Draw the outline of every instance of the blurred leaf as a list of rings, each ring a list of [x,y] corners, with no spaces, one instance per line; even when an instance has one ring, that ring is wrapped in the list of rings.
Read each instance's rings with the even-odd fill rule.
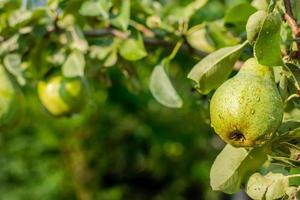
[[[26,81],[24,77],[23,76],[23,71],[21,67],[21,56],[18,54],[9,54],[4,57],[4,61],[3,61],[6,68],[10,73],[16,77],[20,85],[25,85]]]
[[[256,41],[254,47],[254,54],[259,63],[263,65],[270,66],[279,66],[283,64],[281,56],[280,44],[281,42],[280,34],[281,26],[281,18],[279,14],[274,12],[269,14],[268,14],[263,24]]]
[[[250,3],[249,2],[248,0],[225,0],[225,4],[228,9],[232,9],[231,8],[236,6],[240,4],[246,3]]]
[[[283,197],[288,188],[289,184],[289,180],[288,177],[282,174],[269,172],[267,175],[263,176],[261,174],[257,173],[254,174],[249,178],[246,191],[249,196],[254,199],[261,200],[270,200],[277,199]]]
[[[32,12],[28,11],[23,11],[17,10],[19,11],[16,11],[10,16],[9,21],[9,25],[12,27],[14,27],[23,23],[27,22],[32,16]]]
[[[113,66],[117,63],[118,57],[117,53],[117,49],[113,49],[110,53],[106,58],[104,64],[105,67],[109,67]]]
[[[261,166],[267,159],[267,157],[262,148],[254,148],[248,151],[243,148],[235,148],[228,144],[217,157],[213,164],[211,168],[210,175],[211,186],[213,190],[223,191],[223,192],[231,194],[239,191],[242,181],[250,174],[258,170]]]
[[[197,11],[191,19],[191,23],[192,21],[193,25],[198,25],[196,24],[203,23],[213,21],[219,19],[223,17],[225,13],[225,7],[223,3],[219,1],[208,1],[204,6]]]
[[[17,34],[16,34],[12,36],[8,39],[0,43],[0,55],[2,55],[9,52],[14,51],[19,48],[19,44],[18,41],[20,36]]]
[[[97,1],[87,1],[83,3],[80,8],[79,13],[84,16],[99,16],[101,13],[101,9],[102,9],[100,5]],[[107,13],[106,14],[107,16]]]
[[[84,75],[85,61],[84,55],[79,51],[73,51],[67,58],[67,59],[63,65],[62,68],[63,75],[66,77],[75,77],[82,76]]]
[[[84,16],[99,16],[101,15],[104,19],[108,19],[109,18],[109,14],[108,12],[111,6],[112,5],[110,1],[105,0],[101,0],[95,1],[91,0],[83,3],[80,8],[79,13]]]
[[[208,33],[212,39],[218,49],[219,48],[226,47],[236,45],[239,43],[239,39],[232,35],[224,26],[222,21],[213,21],[215,22],[208,23],[207,26]]]
[[[251,5],[257,9],[258,10],[260,10],[267,11],[268,7],[268,0],[253,0],[251,4]]]
[[[273,163],[279,164],[284,166],[289,167],[299,168],[300,166],[300,161],[290,158],[285,157],[273,156],[272,155],[271,159]]]
[[[147,53],[144,46],[143,39],[140,33],[136,33],[135,35],[125,40],[120,44],[119,51],[120,55],[124,58],[131,61],[139,60],[147,56]]]
[[[258,11],[256,12],[250,16],[248,20],[246,25],[247,39],[251,45],[253,45],[255,41],[258,36],[261,29],[267,16],[267,12],[263,11]]]
[[[111,20],[111,23],[118,28],[122,29],[120,30],[126,31],[129,24],[130,18],[130,0],[123,0],[122,3],[120,10],[119,15]]]
[[[208,1],[209,0],[194,0],[196,1],[192,1],[191,3],[184,7],[183,12],[181,12],[181,16],[182,18],[180,19],[183,19],[187,21],[189,21],[190,18],[194,15],[196,11],[203,7]]]
[[[81,29],[78,25],[73,26],[75,27],[70,28],[70,32],[72,37],[72,41],[71,46],[73,49],[76,49],[83,52],[86,52],[88,48],[88,44]]]
[[[111,51],[112,50],[111,45],[107,46],[93,45],[89,47],[90,56],[91,58],[96,59],[102,60],[108,56],[108,55]]]
[[[293,130],[300,127],[300,121],[296,120],[285,120],[287,121],[283,121],[281,125],[278,130],[277,130],[280,135],[284,134]]]
[[[288,200],[296,200],[300,199],[300,187],[296,188],[298,187],[289,187],[286,192],[287,196],[288,196]]]
[[[244,4],[239,4],[233,7],[227,11],[225,16],[224,19],[225,24],[233,24],[239,26],[240,28],[244,28],[249,17],[252,14],[257,10],[248,3],[242,3]]]
[[[191,17],[199,10],[203,7],[205,6],[208,1],[209,0],[194,0],[196,1],[191,1],[186,5],[182,6],[184,5],[173,3],[175,4],[168,4],[164,9],[165,15],[167,15],[166,18],[167,23],[172,24],[177,24],[183,22],[188,23]]]
[[[281,96],[284,102],[287,99],[288,95],[288,80],[287,76],[283,75],[282,75],[279,82],[279,85],[278,89]]]
[[[300,177],[292,177],[294,178],[290,178],[289,181],[289,185],[300,186]],[[300,168],[292,168],[291,167],[290,172],[289,174],[291,175],[295,174],[299,175],[300,173]]]
[[[167,74],[166,73],[164,68],[168,66],[169,64],[169,59],[165,59],[161,61],[161,63],[156,66],[152,72],[150,79],[150,83],[149,87],[152,94],[158,102],[167,107],[174,108],[178,108],[182,107],[183,102],[179,95],[178,95],[171,82]]]
[[[205,24],[200,24],[189,29],[186,34],[186,38],[188,42],[193,48],[206,52],[211,52],[215,50],[215,46],[212,40],[207,31]]]
[[[226,47],[218,50],[210,54],[206,57],[202,59],[199,63],[195,65],[188,75],[188,78],[196,82],[197,84],[197,88],[200,92],[205,94],[216,88],[222,84],[226,80],[230,74],[235,62],[236,62],[242,50],[248,42],[243,43],[243,44],[231,47]]]

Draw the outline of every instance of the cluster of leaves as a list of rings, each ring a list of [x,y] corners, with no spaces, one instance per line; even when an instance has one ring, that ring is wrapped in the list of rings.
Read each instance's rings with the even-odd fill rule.
[[[300,151],[298,146],[299,140],[299,83],[300,64],[292,56],[297,49],[290,28],[282,19],[285,9],[282,1],[251,0],[227,0],[223,1],[213,0],[178,1],[126,0],[69,0],[37,1],[5,0],[0,2],[1,17],[0,24],[0,55],[3,65],[22,87],[35,86],[37,81],[42,80],[57,72],[68,78],[79,77],[86,79],[100,80],[104,84],[110,85],[110,80],[107,74],[112,67],[120,69],[129,80],[131,88],[138,88],[136,71],[127,66],[140,65],[147,59],[153,59],[155,67],[146,81],[155,99],[166,107],[178,108],[183,106],[182,95],[178,94],[169,77],[172,71],[171,66],[178,52],[188,51],[194,61],[200,60],[188,74],[188,78],[196,82],[196,88],[202,95],[209,95],[231,75],[236,64],[254,56],[261,64],[273,66],[280,92],[286,104],[286,112],[284,121],[275,138],[266,147],[249,150],[226,146],[216,160],[211,171],[211,182],[213,189],[231,193],[237,192],[242,184],[246,184],[246,192],[255,199],[273,199],[283,197],[292,198],[299,191],[297,181],[292,181],[296,175],[292,175],[300,165],[299,160]],[[292,0],[294,10],[299,9],[300,4]],[[254,173],[260,168],[260,174]],[[158,45],[165,48],[156,48]]]
[[[252,149],[234,148],[229,145],[226,146],[216,159],[211,169],[211,185],[213,189],[222,191],[228,193],[237,193],[243,184],[248,195],[254,199],[276,199],[280,198],[295,199],[299,191],[299,181],[291,180],[300,176],[298,168],[300,167],[299,154],[300,156],[299,139],[300,135],[299,128],[299,118],[290,113],[298,109],[297,103],[299,96],[299,77],[296,76],[300,69],[299,60],[292,56],[293,52],[299,50],[296,46],[289,26],[282,19],[285,12],[287,12],[283,1],[270,1],[269,6],[264,9],[258,9],[258,11],[254,11],[248,8],[244,4],[240,4],[231,9],[224,18],[224,23],[228,23],[228,19],[235,25],[234,16],[242,21],[238,25],[244,27],[246,38],[244,43],[234,46],[221,48],[210,54],[199,62],[191,71],[188,76],[191,79],[196,82],[196,86],[199,92],[206,94],[220,86],[230,75],[235,63],[240,59],[243,60],[241,53],[247,49],[251,51],[247,56],[254,56],[259,63],[267,66],[274,67],[276,81],[285,104],[286,113],[282,125],[274,136],[274,138],[262,147],[255,147]],[[247,14],[241,18],[239,12]]]

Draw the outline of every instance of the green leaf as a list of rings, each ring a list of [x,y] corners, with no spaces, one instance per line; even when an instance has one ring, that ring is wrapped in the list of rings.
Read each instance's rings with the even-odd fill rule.
[[[281,18],[279,14],[274,12],[269,14],[268,14],[263,24],[256,41],[254,47],[254,54],[259,63],[263,65],[270,66],[279,66],[283,64],[281,56],[280,44],[281,40],[280,36],[281,24]]]
[[[117,49],[113,49],[110,53],[106,58],[103,65],[106,67],[110,67],[114,66],[117,62],[118,58],[117,51]]]
[[[199,50],[210,53],[211,52],[212,52],[216,49],[215,46],[215,45],[208,33],[206,28],[205,24],[201,24],[193,27],[187,31],[186,36],[187,42],[194,48],[198,50]]]
[[[0,43],[0,55],[2,55],[9,52],[17,50],[19,47],[20,49],[20,43],[19,45],[18,41],[20,37],[18,34],[16,34],[12,36],[8,39]]]
[[[95,1],[89,0],[91,1],[87,1],[82,4],[79,10],[79,13],[84,16],[101,16],[106,19],[108,19],[109,16],[108,11],[111,6],[111,2],[107,2],[106,0],[101,0]]]
[[[287,121],[283,121],[281,125],[277,131],[280,135],[284,134],[300,127],[300,121],[296,120],[285,120]]]
[[[290,177],[289,179],[289,183],[290,187],[292,185],[296,186],[300,186],[300,176],[296,177]],[[290,171],[290,175],[300,175],[300,168],[291,168]]]
[[[84,2],[81,6],[79,10],[79,13],[84,16],[99,16],[101,13],[101,9],[100,4],[96,1],[87,1],[85,2]]]
[[[199,63],[195,65],[188,75],[188,78],[196,82],[197,84],[197,88],[200,92],[205,94],[218,87],[227,79],[231,72],[235,62],[236,62],[243,48],[247,43],[243,43],[243,44],[231,47],[226,47],[218,50],[210,54],[206,57],[202,59]]]
[[[118,28],[119,28],[124,31],[126,31],[128,27],[130,19],[130,0],[123,0],[122,3],[120,11],[118,16],[111,20],[111,23]]]
[[[224,27],[223,21],[215,21],[208,24],[207,25],[208,34],[209,34],[215,44],[217,48],[221,48],[231,46],[236,45],[240,43],[240,40],[233,35],[226,27]]]
[[[187,21],[189,21],[189,20],[195,13],[195,12],[204,6],[205,6],[208,1],[209,0],[196,0],[194,1],[193,1],[185,7],[184,6],[183,12],[179,13],[181,14],[181,18]]]
[[[23,71],[21,67],[21,55],[17,54],[9,54],[4,57],[4,65],[9,72],[16,77],[20,85],[25,85],[26,83],[26,81],[24,77],[23,76]]]
[[[17,10],[19,11],[15,11],[10,17],[8,21],[9,25],[9,26],[14,27],[18,25],[21,25],[31,19],[32,15],[32,12],[26,10],[24,11]]]
[[[263,11],[258,11],[256,12],[250,16],[248,20],[246,25],[247,39],[251,45],[253,45],[260,31],[267,16],[267,12]]]
[[[288,177],[282,174],[269,172],[267,175],[263,176],[261,174],[257,173],[254,174],[249,178],[246,191],[249,196],[254,199],[259,200],[271,200],[280,198],[284,196],[287,190],[289,185],[289,181]]]
[[[300,161],[290,158],[284,157],[272,156],[271,158],[272,162],[278,164],[283,165],[287,167],[289,167],[300,168]]]
[[[289,94],[288,93],[288,79],[286,75],[282,75],[280,78],[279,85],[278,89],[281,96],[284,102],[287,99]]]
[[[108,55],[112,50],[111,46],[109,46],[91,45],[89,49],[90,55],[91,58],[96,59],[102,60],[108,56]]]
[[[224,0],[224,1],[226,8],[230,9],[231,8],[243,3],[247,3],[250,1],[246,0]]]
[[[84,75],[85,61],[84,55],[79,51],[73,51],[67,58],[65,62],[62,67],[63,75],[66,77],[75,77],[82,76]]]
[[[250,15],[254,13],[257,10],[248,3],[241,3],[243,4],[239,4],[233,7],[227,11],[225,16],[224,19],[225,24],[234,24],[240,26],[245,26],[248,19]]]
[[[289,187],[286,191],[287,197],[288,195],[288,200],[296,200],[300,199],[300,187]]]
[[[81,29],[79,25],[75,25],[75,26],[70,28],[69,30],[71,35],[71,47],[72,49],[76,49],[83,52],[86,52],[88,48],[88,44]]]
[[[255,148],[251,150],[247,151],[246,149],[242,148],[235,148],[228,144],[217,157],[212,166],[210,173],[210,183],[213,190],[217,190],[225,192],[230,194],[238,192],[242,183],[248,175],[254,172],[259,169],[263,163],[268,159],[265,153],[263,148]]]
[[[267,11],[268,7],[268,0],[253,0],[251,3],[253,7],[254,7],[258,10],[260,10]]]
[[[164,68],[168,66],[169,65],[169,61],[168,59],[164,59],[161,63],[156,66],[152,72],[150,79],[150,90],[155,99],[164,106],[172,108],[178,108],[182,107],[183,102],[179,95],[178,95],[171,82],[167,74],[166,73]]]
[[[122,42],[119,48],[119,52],[122,57],[128,60],[132,61],[139,60],[147,56],[147,52],[146,52],[141,34],[137,33],[132,37],[127,39]]]

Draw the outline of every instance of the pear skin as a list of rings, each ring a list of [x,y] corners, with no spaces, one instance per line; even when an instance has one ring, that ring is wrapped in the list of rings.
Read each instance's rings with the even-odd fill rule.
[[[236,76],[228,80],[219,87],[214,94],[211,100],[210,106],[211,124],[217,134],[226,142],[236,147],[247,147],[260,146],[270,139],[282,122],[283,114],[283,102],[275,83],[274,78],[273,71],[271,67],[261,65],[253,58],[246,61]]]

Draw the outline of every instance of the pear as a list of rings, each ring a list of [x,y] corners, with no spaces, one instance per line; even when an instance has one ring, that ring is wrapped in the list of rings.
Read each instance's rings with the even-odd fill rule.
[[[236,76],[228,80],[219,87],[214,94],[211,100],[210,106],[211,124],[217,134],[226,142],[236,147],[247,147],[260,146],[270,139],[282,122],[283,114],[283,102],[275,83],[274,78],[273,71],[271,67],[261,65],[253,58],[246,61]]]

